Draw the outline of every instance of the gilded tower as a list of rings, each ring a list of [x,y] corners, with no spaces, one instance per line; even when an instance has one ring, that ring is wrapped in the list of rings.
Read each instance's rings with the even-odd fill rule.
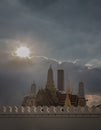
[[[55,88],[53,76],[53,70],[51,64],[50,67],[48,71],[47,77],[47,81],[46,86],[45,88],[49,90],[52,90],[52,92]]]
[[[65,106],[70,107],[71,107],[70,95],[71,93],[70,87],[70,83],[68,79],[67,84],[66,97],[65,102]]]

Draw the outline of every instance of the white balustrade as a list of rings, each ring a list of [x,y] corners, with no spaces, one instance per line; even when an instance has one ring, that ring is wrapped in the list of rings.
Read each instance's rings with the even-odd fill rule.
[[[101,114],[101,108],[97,107],[94,106],[90,108],[90,107],[87,106],[83,107],[77,106],[79,107],[70,106],[72,107],[68,107],[56,106],[58,107],[53,106],[47,107],[49,106],[42,106],[44,107],[40,106],[36,107],[36,106],[31,107],[27,106],[29,107],[17,106],[0,106],[0,114],[3,113],[7,114],[6,113],[12,114],[13,112],[13,114],[16,113],[14,114],[20,113],[24,114],[28,113],[32,114],[30,113],[35,114],[65,114],[63,113],[67,114],[74,113],[78,114],[77,113],[79,114],[82,113],[80,114],[84,113],[82,114],[86,113],[90,114],[97,113]]]

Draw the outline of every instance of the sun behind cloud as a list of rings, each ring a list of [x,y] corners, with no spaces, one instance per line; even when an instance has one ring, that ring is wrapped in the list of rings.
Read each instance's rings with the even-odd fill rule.
[[[30,49],[27,47],[22,46],[22,47],[17,48],[17,50],[15,52],[16,56],[23,58],[30,58]]]

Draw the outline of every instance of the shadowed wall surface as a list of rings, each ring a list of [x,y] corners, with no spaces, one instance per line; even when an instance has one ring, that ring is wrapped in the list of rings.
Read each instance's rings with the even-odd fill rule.
[[[75,130],[73,129],[78,130],[101,130],[101,118],[0,118],[0,130]]]

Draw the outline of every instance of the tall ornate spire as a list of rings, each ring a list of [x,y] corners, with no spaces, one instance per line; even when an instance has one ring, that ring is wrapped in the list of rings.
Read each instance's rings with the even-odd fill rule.
[[[71,106],[70,95],[71,92],[70,87],[70,83],[68,79],[67,86],[66,96],[65,105],[66,107],[70,107]]]
[[[54,85],[53,72],[51,64],[50,67],[48,71],[47,78],[46,89],[52,90],[56,87]]]

